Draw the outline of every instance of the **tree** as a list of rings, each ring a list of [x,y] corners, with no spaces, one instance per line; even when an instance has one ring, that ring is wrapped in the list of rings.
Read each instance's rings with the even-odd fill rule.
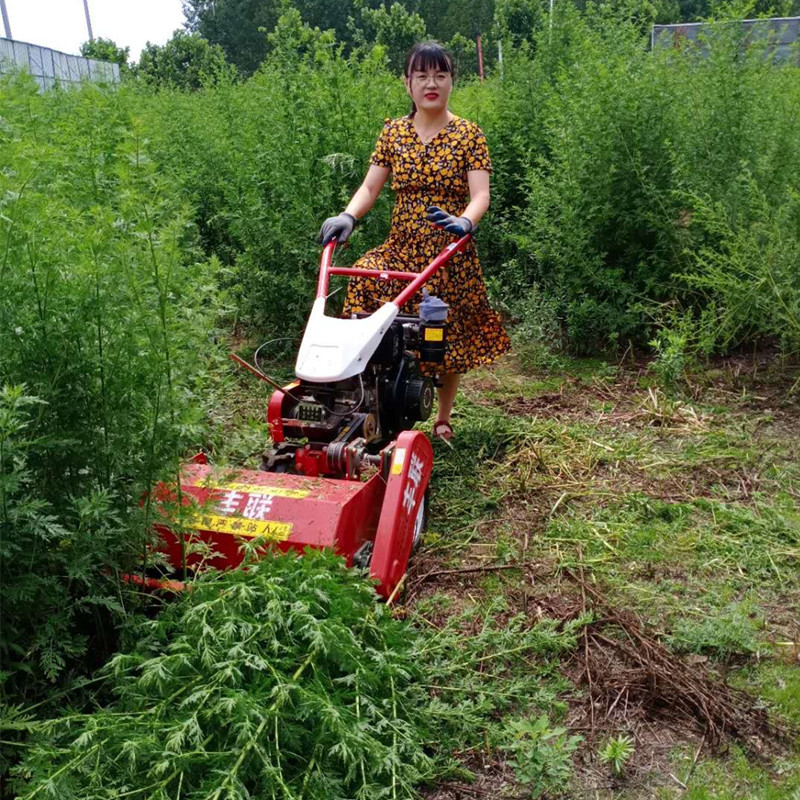
[[[312,28],[317,27],[323,30],[334,29],[337,40],[348,45],[352,44],[352,35],[348,20],[358,12],[358,1],[348,0],[309,0],[292,0],[291,4],[299,11],[304,22]],[[375,1],[366,5],[376,6]]]
[[[465,77],[477,75],[478,71],[477,47],[476,42],[468,38],[460,33],[456,33],[453,37],[446,45],[448,51],[452,54],[454,62],[456,77],[461,76]]]
[[[214,45],[219,45],[230,63],[236,66],[237,70],[244,75],[253,74],[263,60],[268,48],[266,34],[273,31],[285,6],[280,0],[183,0],[183,8],[187,21],[186,26],[189,31],[200,35]]]
[[[538,0],[497,0],[495,12],[495,22],[497,34],[501,39],[510,41],[513,45],[518,46],[524,41],[532,41],[534,33],[542,23],[544,13],[542,5]]]
[[[456,34],[460,34],[466,38],[474,41],[478,34],[486,36],[491,28],[495,12],[495,0],[420,0],[418,12],[425,20],[429,34],[441,42],[451,41]],[[404,3],[407,7],[410,3]]]
[[[83,43],[80,48],[80,52],[83,57],[119,64],[121,74],[125,74],[129,72],[129,66],[128,62],[130,50],[130,47],[120,48],[112,39],[97,38]]]
[[[273,59],[283,67],[295,67],[305,60],[312,59],[326,47],[337,48],[335,37],[331,31],[322,31],[318,28],[312,28],[304,22],[299,11],[294,8],[288,8],[279,18],[274,30],[267,35],[268,49],[267,63]]]
[[[337,40],[349,48],[354,44],[354,32],[357,39],[357,29],[350,23],[362,8],[383,8],[384,0],[182,0],[188,30],[201,34],[211,42],[222,46],[229,61],[236,65],[241,74],[252,74],[264,60],[270,47],[265,35],[274,32],[280,16],[297,10],[303,23],[311,29],[333,30]],[[413,0],[407,0],[402,4],[412,11],[417,9]]]
[[[376,8],[362,7],[360,11],[360,25],[354,31],[356,41],[363,45],[379,44],[385,48],[390,67],[398,73],[402,72],[406,54],[416,43],[428,38],[425,21],[419,14],[409,11],[398,2],[394,2],[388,10],[382,6]]]
[[[236,69],[227,63],[223,49],[218,45],[213,45],[197,34],[188,34],[182,31],[176,31],[171,39],[163,47],[149,43],[142,52],[138,68],[138,75],[144,82],[159,88],[175,88],[187,90],[197,90],[209,81],[213,82],[225,77],[233,77]]]

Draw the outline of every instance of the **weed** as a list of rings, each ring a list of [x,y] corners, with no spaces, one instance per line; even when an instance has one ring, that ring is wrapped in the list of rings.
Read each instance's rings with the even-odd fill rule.
[[[549,792],[562,790],[570,777],[572,769],[571,759],[582,738],[577,736],[568,736],[566,728],[562,727],[551,728],[547,715],[541,715],[536,720],[525,719],[515,720],[510,727],[509,734],[510,742],[503,747],[512,757],[509,763],[514,767],[517,780],[529,789],[533,798],[539,798]]]
[[[687,352],[688,344],[686,336],[683,332],[672,328],[662,328],[650,343],[656,353],[656,360],[652,363],[651,368],[655,373],[664,388],[669,389],[674,389],[680,380],[684,378],[685,371],[687,367]]]
[[[619,735],[609,739],[597,754],[601,762],[608,764],[611,768],[613,773],[618,776],[622,775],[628,762],[634,754],[635,750],[634,741],[630,736],[624,735]]]
[[[16,771],[19,797],[33,797],[46,788],[52,794],[100,799],[134,792],[152,797],[201,796],[210,798],[268,796],[276,792],[309,798],[370,798],[391,792],[394,797],[412,797],[416,783],[432,775],[433,764],[424,747],[430,710],[421,670],[413,657],[419,646],[413,629],[392,619],[367,582],[335,556],[310,550],[301,558],[276,554],[240,570],[207,575],[193,583],[193,590],[166,608],[155,620],[133,620],[126,637],[132,646],[114,657],[104,672],[116,698],[112,705],[89,714],[69,713],[39,724],[26,759]]]
[[[37,93],[33,82],[6,75],[0,81],[0,286],[0,384],[3,412],[16,421],[4,434],[6,450],[15,460],[3,459],[2,574],[0,578],[0,604],[3,608],[2,693],[7,702],[34,702],[58,683],[94,669],[115,647],[114,623],[124,616],[132,598],[120,589],[118,575],[142,556],[148,536],[150,504],[139,500],[161,476],[176,469],[180,456],[202,439],[203,381],[216,356],[211,337],[217,306],[211,277],[215,264],[199,259],[193,227],[176,188],[155,169],[133,93],[87,86],[78,91]]]

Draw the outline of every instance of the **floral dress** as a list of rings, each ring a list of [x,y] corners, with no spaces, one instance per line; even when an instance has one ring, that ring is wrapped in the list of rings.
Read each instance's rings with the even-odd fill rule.
[[[386,121],[371,158],[371,164],[392,169],[392,188],[396,193],[389,237],[385,243],[364,255],[354,266],[363,269],[421,272],[456,237],[426,221],[426,208],[435,205],[456,216],[461,215],[470,201],[467,174],[470,170],[492,170],[485,136],[477,125],[456,116],[427,143],[421,141],[410,117]],[[456,254],[427,284],[428,291],[450,305],[444,363],[436,371],[444,373],[463,373],[479,365],[489,363],[510,349],[510,341],[496,312],[490,307],[474,242],[470,242],[463,252]],[[360,312],[371,313],[384,303],[393,299],[407,284],[402,281],[382,281],[365,278],[352,278],[349,283],[344,310],[345,315]],[[403,313],[417,313],[421,293],[403,308]]]

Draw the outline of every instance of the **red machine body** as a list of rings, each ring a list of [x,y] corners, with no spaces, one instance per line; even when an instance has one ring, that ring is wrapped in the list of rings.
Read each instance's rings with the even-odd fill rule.
[[[135,582],[180,589],[188,576],[205,567],[224,569],[238,566],[243,560],[242,540],[257,540],[257,547],[277,547],[284,551],[328,547],[344,557],[349,565],[367,566],[381,596],[389,599],[400,587],[414,543],[419,539],[427,517],[427,490],[433,466],[433,449],[423,432],[406,429],[431,411],[433,384],[419,373],[417,362],[425,353],[427,329],[418,317],[401,317],[393,326],[362,376],[328,385],[298,380],[272,393],[267,412],[273,448],[265,454],[260,470],[226,470],[210,466],[202,457],[183,467],[179,493],[162,486],[159,490],[163,499],[181,497],[183,505],[192,508],[187,533],[180,533],[165,520],[156,526],[162,538],[162,550],[179,580],[131,577]],[[330,266],[335,240],[324,249],[317,295],[325,295],[331,274],[356,275],[410,282],[394,302],[401,307],[440,268],[471,239],[469,234],[448,247],[421,273],[383,273]],[[442,332],[429,338],[441,345]],[[191,545],[199,540],[206,546],[199,549]],[[420,347],[417,356],[411,350],[415,343]],[[257,369],[244,365],[269,382]]]

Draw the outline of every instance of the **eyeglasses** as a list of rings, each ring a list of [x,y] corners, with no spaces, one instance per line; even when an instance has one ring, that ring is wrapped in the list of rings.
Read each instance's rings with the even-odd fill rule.
[[[451,75],[448,73],[438,73],[434,74],[420,73],[414,73],[412,76],[412,81],[418,85],[424,85],[432,80],[436,85],[440,85],[444,84],[451,79]]]

